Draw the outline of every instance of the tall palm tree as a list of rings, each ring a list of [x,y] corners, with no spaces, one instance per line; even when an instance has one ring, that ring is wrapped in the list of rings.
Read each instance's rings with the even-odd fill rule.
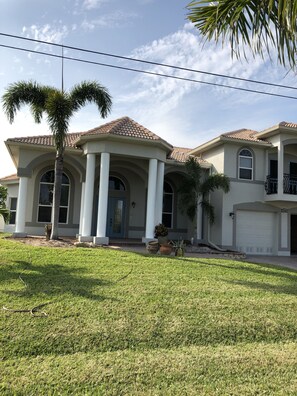
[[[8,222],[10,214],[8,209],[6,207],[7,191],[6,187],[0,185],[0,216],[2,216],[5,222]]]
[[[179,204],[181,211],[186,213],[191,221],[193,221],[197,215],[200,206],[205,212],[209,219],[210,223],[214,223],[215,217],[213,205],[210,204],[209,199],[209,193],[219,189],[226,193],[230,190],[230,184],[229,179],[226,175],[220,174],[205,175],[204,171],[194,157],[189,157],[185,164],[186,172],[179,189]]]
[[[35,122],[40,124],[43,114],[47,115],[47,120],[50,130],[53,135],[56,152],[55,165],[55,175],[52,216],[52,226],[51,239],[58,239],[58,232],[59,210],[60,205],[61,189],[63,170],[63,163],[66,137],[68,130],[70,118],[83,106],[88,102],[96,104],[100,115],[104,118],[107,116],[111,109],[112,102],[111,97],[106,88],[94,81],[85,81],[76,85],[68,92],[54,88],[54,87],[40,85],[34,81],[32,82],[21,81],[10,85],[6,91],[2,98],[4,111],[7,116],[10,123],[14,121],[16,113],[24,103],[29,105]]]
[[[297,4],[296,0],[236,0],[232,1],[228,0],[218,0],[214,2],[202,0],[190,2],[187,7],[189,11],[188,15],[188,19],[193,22],[202,35],[207,40],[213,39],[217,41],[221,38],[223,42],[227,41],[231,46],[231,54],[240,57],[241,50],[245,56],[245,45],[251,49],[253,54],[257,54],[263,55],[266,50],[271,55],[271,47],[276,48],[280,63],[292,67],[296,67],[297,31]]]

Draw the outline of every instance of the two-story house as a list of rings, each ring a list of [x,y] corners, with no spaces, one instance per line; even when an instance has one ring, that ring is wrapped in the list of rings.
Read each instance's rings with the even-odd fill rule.
[[[234,249],[253,254],[289,255],[297,251],[297,124],[281,123],[262,132],[243,129],[224,134],[194,149],[174,147],[146,128],[126,116],[85,132],[68,134],[66,145],[59,227],[60,235],[79,236],[80,240],[92,241],[98,244],[108,244],[111,238],[141,238],[144,242],[154,238],[154,226],[162,221],[169,229],[170,238],[191,238],[197,236],[202,242],[211,242],[223,248]],[[35,136],[7,139],[6,145],[17,169],[17,174],[1,179],[0,183],[8,187],[8,205],[11,211],[10,225],[6,225],[5,230],[17,236],[44,234],[44,225],[50,223],[51,217],[54,174],[53,168],[55,155],[52,136]],[[219,191],[213,192],[209,198],[215,209],[216,221],[212,226],[199,208],[197,221],[193,223],[180,211],[178,203],[179,187],[185,170],[184,163],[189,155],[195,156],[205,172],[225,173],[230,179],[230,191],[227,195]]]

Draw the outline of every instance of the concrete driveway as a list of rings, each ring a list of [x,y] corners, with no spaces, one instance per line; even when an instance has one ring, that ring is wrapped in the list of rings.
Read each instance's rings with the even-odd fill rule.
[[[247,255],[245,260],[244,258],[244,262],[245,261],[253,263],[272,264],[278,266],[290,268],[296,270],[297,270],[297,256],[288,256],[290,257],[277,256],[251,255]]]

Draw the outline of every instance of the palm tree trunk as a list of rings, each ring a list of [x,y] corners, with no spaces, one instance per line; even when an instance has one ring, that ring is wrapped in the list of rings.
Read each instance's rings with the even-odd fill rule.
[[[54,191],[53,195],[52,214],[52,228],[50,240],[57,240],[58,238],[58,232],[59,214],[60,208],[61,192],[62,186],[63,164],[63,159],[64,149],[61,149],[56,152],[55,167],[55,172]]]

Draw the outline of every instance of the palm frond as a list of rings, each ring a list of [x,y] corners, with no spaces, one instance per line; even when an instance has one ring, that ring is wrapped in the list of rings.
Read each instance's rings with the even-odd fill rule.
[[[194,23],[194,24],[207,41],[213,39],[217,42],[221,39],[224,44],[227,40],[231,47],[231,54],[240,57],[242,52],[245,57],[245,46],[249,47],[254,55],[257,54],[264,56],[265,52],[271,55],[271,47],[277,48],[278,59],[283,66],[287,64],[291,67],[296,66],[297,32],[297,2],[294,0],[284,0],[280,1],[270,0],[240,0],[236,1],[224,0],[218,0],[214,2],[203,0],[189,2],[188,8],[188,19]]]
[[[107,116],[111,110],[112,101],[109,93],[107,89],[95,81],[85,81],[73,87],[73,89],[70,92],[70,98],[72,102],[73,109],[76,111],[88,103],[95,103],[98,109],[103,119]]]
[[[224,191],[225,193],[229,192],[230,188],[230,181],[228,177],[226,175],[222,174],[213,174],[208,177],[202,184],[201,182],[201,193],[203,194],[207,194],[215,190],[220,189]]]
[[[27,81],[22,81],[9,85],[5,93],[2,97],[2,102],[3,110],[11,124],[13,122],[16,114],[20,109],[21,106],[26,104],[29,105],[34,118],[35,122],[40,123],[45,107],[46,97],[47,97],[46,90],[40,85],[33,81],[25,82]]]

